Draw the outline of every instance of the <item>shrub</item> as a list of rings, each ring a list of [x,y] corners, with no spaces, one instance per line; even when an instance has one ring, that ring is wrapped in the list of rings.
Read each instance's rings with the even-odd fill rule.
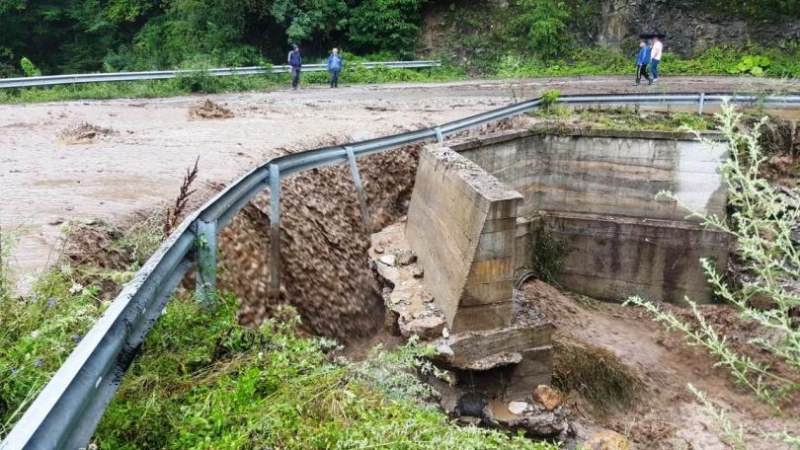
[[[31,60],[26,57],[22,57],[20,61],[20,65],[22,70],[26,77],[35,77],[43,75],[37,67]]]

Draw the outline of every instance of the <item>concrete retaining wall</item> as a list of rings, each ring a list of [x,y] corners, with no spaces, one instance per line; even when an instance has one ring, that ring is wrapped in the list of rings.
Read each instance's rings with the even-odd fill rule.
[[[408,213],[406,236],[410,246],[425,270],[424,284],[446,315],[450,329],[456,332],[493,329],[509,326],[511,322],[515,234],[518,205],[522,202],[522,196],[504,185],[477,165],[449,149],[430,146],[421,151],[415,187]]]
[[[525,199],[519,213],[523,217],[541,210],[672,220],[684,220],[686,212],[673,203],[654,202],[655,195],[662,190],[672,191],[693,208],[724,216],[726,200],[720,176],[715,169],[725,150],[722,146],[713,147],[698,142],[690,135],[679,133],[647,132],[613,132],[597,131],[556,135],[539,134],[526,131],[506,133],[451,146],[457,151],[523,195]]]
[[[724,217],[726,203],[725,190],[716,168],[724,153],[723,146],[711,147],[696,141],[693,136],[679,133],[637,132],[572,132],[566,135],[550,135],[525,131],[501,133],[452,145],[455,149],[525,196],[520,206],[514,267],[518,275],[530,269],[535,236],[530,232],[529,221],[534,214],[544,213],[545,228],[551,236],[565,244],[564,264],[557,281],[567,289],[600,299],[617,300],[636,293],[659,301],[682,302],[685,295],[699,302],[710,301],[712,295],[698,261],[702,257],[713,257],[722,268],[728,259],[729,238],[725,234],[708,230],[686,220],[686,212],[673,203],[655,202],[654,197],[660,190],[669,190],[694,208]]]

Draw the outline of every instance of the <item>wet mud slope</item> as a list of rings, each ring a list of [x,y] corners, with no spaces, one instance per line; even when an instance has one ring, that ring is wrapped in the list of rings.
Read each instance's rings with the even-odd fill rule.
[[[224,267],[220,277],[220,288],[236,293],[241,299],[240,322],[251,325],[260,323],[282,303],[290,304],[298,310],[308,331],[347,342],[370,336],[383,324],[383,304],[377,283],[368,262],[369,234],[364,228],[353,182],[347,164],[302,173],[283,181],[281,189],[281,264],[282,290],[280,299],[269,299],[269,197],[267,193],[260,195],[236,216],[220,237],[221,259]],[[359,159],[358,163],[368,200],[373,229],[379,229],[397,220],[405,214],[412,190],[417,165],[418,147],[392,151]]]

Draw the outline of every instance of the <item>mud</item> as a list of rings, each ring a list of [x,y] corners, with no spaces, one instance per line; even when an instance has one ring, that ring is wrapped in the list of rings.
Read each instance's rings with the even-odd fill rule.
[[[113,129],[96,125],[86,122],[77,122],[66,127],[59,132],[58,139],[61,142],[69,145],[86,144],[90,144],[103,137],[118,134]]]
[[[281,189],[281,271],[282,291],[280,299],[269,298],[269,200],[267,194],[259,196],[236,217],[221,235],[220,246],[224,267],[220,279],[220,287],[236,293],[242,300],[239,317],[242,324],[258,324],[273,313],[278,304],[288,303],[296,307],[309,331],[348,342],[371,336],[383,323],[383,302],[377,282],[369,266],[368,253],[371,235],[364,229],[353,182],[347,165],[341,165],[304,173],[283,181]],[[359,159],[359,167],[367,196],[372,222],[372,229],[380,229],[405,214],[410,197],[417,165],[418,148],[414,147]]]
[[[656,450],[689,449],[720,450],[731,448],[721,438],[718,423],[687,389],[689,382],[706,393],[718,408],[724,408],[727,416],[735,426],[742,426],[745,439],[750,450],[784,449],[788,447],[767,439],[761,434],[785,430],[798,434],[800,426],[793,417],[797,417],[798,402],[786,406],[782,414],[761,402],[752,394],[735,386],[725,371],[714,367],[712,358],[704,351],[688,347],[677,334],[669,333],[638,309],[603,303],[581,296],[564,293],[540,281],[532,281],[522,287],[521,294],[537,305],[558,328],[554,358],[556,367],[555,380],[564,380],[580,371],[581,364],[573,368],[569,360],[573,355],[564,353],[564,344],[590,350],[581,353],[599,361],[600,367],[618,367],[614,371],[636,380],[627,391],[619,384],[601,396],[590,397],[572,382],[561,387],[569,391],[568,404],[575,413],[575,424],[580,442],[599,429],[608,428],[627,436],[636,447]],[[733,313],[724,313],[729,307],[717,305],[708,313],[730,317]]]
[[[202,104],[192,106],[189,110],[189,117],[192,119],[227,119],[235,117],[232,111],[226,107],[213,102],[209,99],[206,99]]]

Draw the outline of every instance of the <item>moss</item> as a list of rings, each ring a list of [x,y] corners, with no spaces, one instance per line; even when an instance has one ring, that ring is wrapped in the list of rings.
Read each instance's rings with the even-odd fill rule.
[[[532,236],[531,261],[532,267],[543,281],[552,284],[557,284],[557,279],[562,269],[567,252],[567,246],[565,242],[555,237],[548,229],[546,223],[546,215],[541,213],[531,216],[529,224],[529,230]]]
[[[558,335],[553,340],[554,352],[554,364],[553,385],[562,391],[569,393],[577,393],[588,401],[601,414],[632,407],[643,388],[641,380],[619,361],[617,357],[607,350]]]

